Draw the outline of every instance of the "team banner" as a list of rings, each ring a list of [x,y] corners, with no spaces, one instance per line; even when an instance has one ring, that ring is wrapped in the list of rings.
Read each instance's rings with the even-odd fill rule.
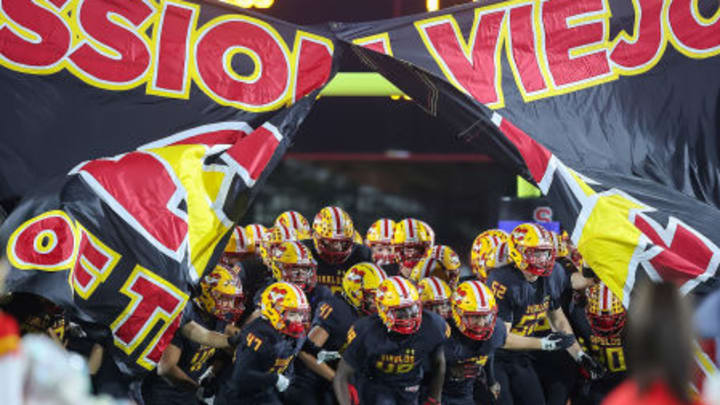
[[[7,164],[18,164],[15,170],[1,170],[13,187],[2,189],[7,193],[21,192],[25,197],[0,229],[0,238],[12,268],[7,280],[7,290],[42,294],[84,320],[107,326],[115,346],[109,349],[125,372],[134,373],[153,369],[178,328],[193,285],[218,261],[234,224],[240,219],[262,184],[287,149],[320,90],[333,74],[334,43],[331,36],[228,8],[177,1],[43,1],[17,0],[0,2],[0,85],[6,94],[1,125],[5,141],[0,148],[19,148]],[[53,172],[69,162],[73,165],[53,181],[38,184],[36,168]]]
[[[674,280],[685,292],[702,293],[717,286],[716,272],[720,259],[720,222],[718,178],[718,102],[720,57],[720,11],[716,2],[689,0],[643,1],[554,0],[546,1],[514,1],[483,5],[469,4],[429,14],[372,23],[340,26],[338,33],[370,67],[374,67],[436,117],[447,120],[463,138],[536,183],[546,195],[560,221],[591,266],[628,305],[634,284],[641,278]]]

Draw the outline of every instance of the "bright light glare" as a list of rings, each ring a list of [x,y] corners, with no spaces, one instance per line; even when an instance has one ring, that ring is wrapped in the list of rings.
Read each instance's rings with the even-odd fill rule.
[[[439,9],[439,0],[426,0],[427,10],[430,11],[435,11]]]
[[[254,7],[259,8],[269,8],[274,4],[274,0],[221,0],[221,1],[243,8],[250,8]]]

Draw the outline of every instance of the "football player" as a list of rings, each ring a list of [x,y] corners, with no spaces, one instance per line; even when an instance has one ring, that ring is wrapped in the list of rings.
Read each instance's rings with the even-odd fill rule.
[[[292,373],[291,363],[304,343],[306,331],[309,321],[310,306],[304,293],[298,286],[284,282],[276,282],[267,287],[261,294],[261,316],[251,321],[232,342],[237,344],[232,369],[225,378],[221,378],[219,390],[214,402],[217,405],[244,403],[259,404],[282,404],[279,394],[288,388]]]
[[[317,307],[308,338],[315,346],[327,352],[337,352],[342,348],[349,329],[355,321],[361,317],[376,313],[375,298],[375,293],[381,282],[387,278],[383,270],[374,263],[364,262],[355,265],[346,272],[343,278],[342,293],[327,298]],[[328,362],[319,362],[317,358],[311,354],[302,351],[298,356],[301,361],[297,363],[296,377],[288,392],[286,403],[293,403],[297,402],[305,404],[334,404],[332,385],[337,361]]]
[[[489,270],[509,264],[510,260],[508,254],[507,243],[510,236],[505,232],[498,229],[492,229],[483,232],[478,235],[473,242],[471,249],[470,260],[470,265],[473,275],[480,281],[485,282]]]
[[[411,218],[406,218],[396,224],[393,239],[393,243],[397,255],[399,267],[398,275],[409,278],[413,268],[417,265],[420,260],[429,256],[431,252],[432,243],[430,235],[427,230],[418,220]]]
[[[313,255],[318,261],[318,283],[329,288],[334,293],[341,291],[342,278],[345,270],[358,263],[371,261],[371,252],[367,246],[355,243],[353,239],[355,231],[353,222],[348,214],[341,208],[334,206],[321,208],[315,217],[312,225],[313,229],[313,236],[312,241],[304,241],[306,246],[310,247]]]
[[[585,308],[586,319],[585,323],[579,326],[578,334],[590,354],[599,362],[605,365],[608,371],[606,375],[599,379],[587,381],[582,389],[578,398],[573,399],[573,404],[590,405],[600,404],[605,396],[624,380],[627,374],[627,367],[624,346],[624,334],[627,315],[622,303],[612,291],[601,281],[586,290],[587,302]]]
[[[492,291],[479,281],[472,280],[461,283],[451,297],[452,320],[449,322],[451,326],[451,336],[444,344],[447,368],[442,399],[443,404],[471,405],[475,403],[474,396],[475,383],[485,366],[484,391],[491,391],[497,395],[501,387],[494,380],[492,357],[496,350],[504,345],[507,335],[506,327],[501,323],[496,322],[498,309]]]
[[[549,232],[539,225],[531,223],[525,223],[517,226],[510,235],[508,246],[508,253],[512,264],[492,270],[488,276],[487,283],[493,291],[498,305],[498,316],[506,325],[509,332],[504,348],[514,350],[522,349],[539,350],[556,350],[567,349],[575,360],[594,373],[601,373],[602,366],[598,365],[593,359],[582,351],[574,336],[573,331],[559,304],[564,282],[560,272],[552,272],[555,265],[553,243]],[[545,397],[537,374],[532,367],[530,356],[526,353],[501,349],[497,351],[495,367],[496,375],[501,385],[499,404],[546,404]],[[549,319],[554,332],[543,338],[532,337],[539,320],[545,316]]]
[[[384,269],[388,275],[397,275],[396,253],[393,244],[393,237],[396,224],[392,219],[382,218],[373,223],[368,229],[365,240],[366,245],[371,249],[372,260]]]
[[[311,227],[307,219],[303,215],[296,211],[286,211],[282,213],[275,219],[274,226],[282,225],[294,230],[300,240],[306,240],[311,239],[312,235]]]
[[[403,404],[414,404],[418,402],[420,385],[426,372],[430,374],[427,403],[439,404],[445,372],[445,362],[442,345],[450,332],[449,326],[440,316],[428,311],[423,311],[418,292],[414,285],[405,278],[394,276],[385,280],[379,285],[376,295],[377,314],[362,318],[355,322],[348,332],[346,345],[333,382],[333,388],[340,405],[350,405],[348,382],[354,376],[360,403],[388,405]]]
[[[177,332],[172,341],[164,351],[157,367],[157,374],[150,374],[143,380],[142,387],[143,400],[149,404],[188,404],[197,403],[196,392],[200,386],[199,379],[210,366],[216,349],[206,345],[199,344]],[[242,286],[238,273],[219,264],[209,273],[203,277],[200,283],[200,294],[193,299],[193,304],[187,306],[183,315],[183,322],[192,321],[209,330],[223,331],[226,323],[232,323],[238,320],[244,311],[244,298]]]

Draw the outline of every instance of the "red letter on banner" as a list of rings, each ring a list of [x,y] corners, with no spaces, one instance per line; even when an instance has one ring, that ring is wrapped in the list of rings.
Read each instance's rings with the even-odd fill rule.
[[[146,339],[148,335],[160,321],[163,325],[139,356],[137,363],[147,369],[154,368],[165,348],[178,328],[181,312],[187,300],[188,296],[173,285],[155,274],[138,265],[119,291],[132,299],[120,316],[109,326],[113,332],[115,345],[129,355]]]
[[[544,24],[546,49],[548,65],[553,81],[557,87],[563,87],[607,76],[611,73],[607,56],[605,49],[573,57],[570,55],[573,49],[583,47],[603,44],[607,21],[589,23],[585,22],[571,29],[567,19],[584,14],[604,12],[603,0],[587,0],[583,1],[569,0],[550,0],[542,3],[542,19]]]
[[[76,170],[101,197],[130,225],[162,252],[178,261],[182,259],[184,252],[182,248],[187,236],[186,214],[177,208],[184,198],[184,191],[160,162],[154,157],[144,152],[133,152],[116,159],[99,159],[85,163]]]
[[[13,67],[28,69],[51,68],[60,63],[70,47],[71,31],[62,18],[29,0],[19,0],[8,2],[0,2],[0,9],[9,21],[31,32],[32,39],[18,35],[10,29],[8,23],[0,29],[0,53],[3,59],[7,60]],[[57,5],[59,9],[68,1],[67,0]]]
[[[679,47],[678,50],[691,57],[709,57],[720,53],[720,11],[716,11],[712,19],[706,19],[699,14],[697,0],[674,0],[670,3],[668,16],[670,29],[675,40],[675,45]]]
[[[291,72],[289,52],[283,40],[272,27],[259,20],[241,16],[223,17],[207,24],[199,35],[196,43],[195,60],[200,85],[210,96],[221,104],[234,106],[251,111],[263,111],[277,108],[284,100],[290,85]],[[253,71],[245,75],[237,74],[231,65],[236,54],[245,55],[244,61],[251,61]]]
[[[621,69],[626,70],[630,73],[641,73],[651,68],[656,60],[662,56],[661,52],[665,41],[663,33],[661,20],[663,8],[663,3],[656,0],[637,0],[641,4],[635,10],[636,24],[636,28],[631,39],[624,33],[619,34],[616,44],[611,51],[610,56],[611,61]]]
[[[332,61],[332,42],[326,39],[308,35],[299,31],[297,33],[300,39],[295,41],[300,43],[295,48],[297,64],[295,70],[296,78],[295,93],[292,101],[299,99],[323,85],[328,79],[331,73]]]
[[[426,45],[447,78],[456,86],[468,93],[478,101],[492,106],[500,104],[499,83],[500,68],[499,52],[501,28],[505,14],[505,9],[482,13],[478,10],[473,24],[471,36],[466,45],[461,33],[453,17],[449,16],[438,21],[433,20],[417,22],[416,24]]]
[[[157,43],[155,69],[151,84],[150,94],[154,94],[187,98],[189,94],[190,84],[188,63],[189,59],[191,31],[194,27],[197,16],[197,7],[174,3],[166,1],[159,22],[159,26]]]
[[[81,0],[76,8],[78,23],[85,37],[83,43],[69,57],[71,63],[80,70],[79,75],[83,78],[102,88],[128,88],[138,84],[150,67],[150,51],[148,45],[139,33],[147,20],[154,12],[153,8],[143,1],[112,2],[103,0]],[[135,31],[111,18],[115,14],[133,24]],[[110,50],[101,50],[94,42]]]
[[[235,161],[230,164],[240,175],[249,187],[253,185],[260,175],[271,159],[274,152],[282,139],[282,136],[277,128],[268,123],[260,127],[229,149],[226,153]]]
[[[119,254],[111,249],[91,234],[81,225],[78,224],[79,234],[79,244],[78,251],[72,273],[72,281],[73,287],[78,295],[87,300],[92,294],[99,284],[105,281],[110,274],[120,258]]]
[[[522,90],[525,95],[532,95],[547,89],[547,86],[541,72],[538,61],[533,24],[533,5],[523,5],[525,6],[513,7],[510,11],[510,43],[512,59],[511,63],[516,67],[519,78],[522,85]]]
[[[75,245],[72,221],[63,211],[54,210],[35,217],[23,223],[12,233],[8,241],[7,250],[9,261],[17,268],[50,271],[64,270],[70,267]]]

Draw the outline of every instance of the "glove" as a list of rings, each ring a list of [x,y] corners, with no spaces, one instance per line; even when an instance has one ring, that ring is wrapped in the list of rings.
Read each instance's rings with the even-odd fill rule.
[[[233,348],[237,346],[241,339],[242,335],[243,334],[238,333],[227,338],[229,346]]]
[[[317,354],[317,363],[320,364],[324,362],[326,362],[336,360],[341,358],[341,357],[338,351],[332,351],[320,350]]]
[[[548,351],[552,351],[566,349],[572,345],[575,341],[575,335],[567,334],[559,332],[554,332],[541,339],[542,350]]]
[[[581,351],[577,357],[576,360],[581,369],[581,372],[587,376],[591,380],[596,380],[600,379],[606,375],[607,369],[601,364],[595,361],[592,357],[585,353]]]
[[[276,383],[275,385],[278,391],[280,392],[284,392],[288,387],[290,383],[290,380],[282,374],[278,374],[278,378]]]
[[[198,382],[200,386],[196,393],[197,398],[201,400],[211,397],[215,395],[215,386],[216,378],[213,372],[212,366],[210,367],[199,377]]]
[[[501,391],[501,386],[499,382],[495,382],[495,383],[489,386],[489,389],[492,394],[496,400],[498,399]]]

